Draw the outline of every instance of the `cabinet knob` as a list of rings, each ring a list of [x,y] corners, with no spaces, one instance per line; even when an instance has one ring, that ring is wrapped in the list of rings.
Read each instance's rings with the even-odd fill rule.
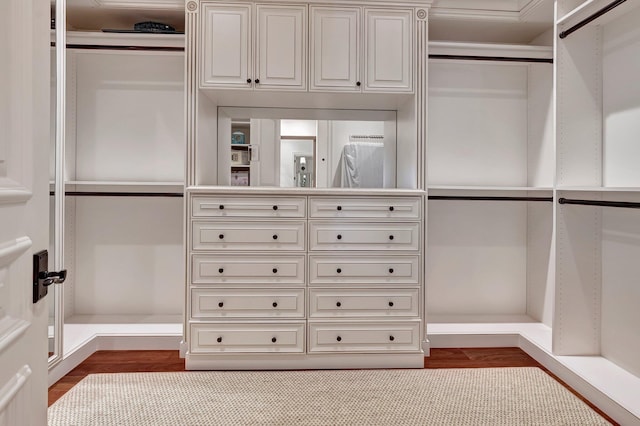
[[[336,339],[339,343],[342,339],[341,336],[337,336]]]
[[[224,205],[219,205],[219,210],[224,210],[225,206],[224,208]]]
[[[218,238],[220,239],[224,239],[224,234],[219,234]]]
[[[278,272],[278,269],[277,268],[273,268],[272,271],[274,274]]]
[[[357,83],[356,81],[356,86],[360,87],[361,86],[361,82],[359,80]]]
[[[394,306],[394,302],[390,301],[389,300],[388,305],[389,307],[393,307]]]
[[[389,273],[393,274],[391,273],[394,273],[394,269],[393,268],[389,268],[388,272],[389,270]]]
[[[251,78],[247,79],[247,83],[249,84],[253,81],[250,79]]]
[[[338,240],[341,240],[342,239],[342,235],[340,234],[338,234],[337,237]]]
[[[259,79],[255,79],[255,83],[258,84],[260,83],[260,80]]]
[[[389,211],[393,212],[394,211],[394,207],[392,206],[390,206],[389,209]]]
[[[341,268],[337,268],[336,271],[339,275],[342,271],[342,269]]]
[[[224,305],[224,303],[223,302],[219,302],[218,305],[221,309]]]
[[[341,307],[341,302],[337,301],[339,302],[336,302],[336,306],[339,307]]]
[[[223,268],[219,268],[218,271],[219,273],[223,273],[224,271],[224,269]]]
[[[278,209],[278,206],[276,205],[275,205],[271,208],[275,211],[279,210]]]
[[[339,211],[343,210],[342,209],[342,206],[338,206],[335,208]]]
[[[271,237],[275,240],[279,239],[278,238],[278,235],[275,234]]]
[[[219,337],[216,339],[218,343],[221,343],[222,341],[222,337]]]
[[[394,341],[394,337],[392,334],[390,337],[389,335],[389,340],[392,341]]]
[[[276,337],[272,337],[271,341],[272,343],[276,343],[277,339]]]
[[[277,302],[273,302],[272,305],[275,309],[278,305],[278,303]]]
[[[393,235],[389,235],[389,240],[394,240],[394,236]]]

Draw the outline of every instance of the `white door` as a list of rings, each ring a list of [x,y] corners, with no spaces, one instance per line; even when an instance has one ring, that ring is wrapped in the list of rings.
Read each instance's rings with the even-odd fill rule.
[[[203,35],[200,41],[201,49],[201,84],[210,87],[217,86],[252,89],[254,76],[249,74],[252,69],[251,50],[252,33],[251,28],[251,5],[242,3],[230,5],[213,3],[203,3],[202,18]]]
[[[412,85],[413,75],[412,70],[413,60],[413,10],[404,10],[365,9],[366,76],[365,91],[408,92],[413,90]]]
[[[361,91],[360,73],[360,8],[316,7],[311,7],[311,31],[310,52],[311,90]]]
[[[255,88],[271,88],[297,90],[306,90],[307,24],[307,6],[284,6],[256,5],[257,61],[255,83]]]
[[[49,33],[51,4],[49,0],[1,0],[0,5],[0,421],[0,426],[41,426],[47,423],[47,307],[43,300],[33,304],[32,275],[33,253],[48,247],[48,183],[50,67]]]

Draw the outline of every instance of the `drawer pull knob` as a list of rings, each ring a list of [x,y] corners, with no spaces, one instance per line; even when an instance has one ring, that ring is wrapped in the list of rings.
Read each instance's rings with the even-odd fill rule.
[[[341,336],[337,336],[336,340],[339,342],[342,340]]]
[[[247,79],[247,83],[251,84],[250,83],[253,81],[251,79]]]
[[[275,235],[272,236],[273,240],[277,240],[278,239],[278,235],[273,234]]]
[[[361,82],[359,80],[357,83],[356,81],[356,86],[359,86],[357,87],[361,86]]]
[[[278,206],[276,205],[275,205],[271,208],[275,211],[279,210],[278,209]]]
[[[394,302],[393,301],[389,301],[388,304],[389,307],[393,307],[394,306]]]
[[[224,305],[224,303],[223,302],[219,302],[218,305],[221,309]]]
[[[392,334],[390,337],[389,335],[389,340],[392,341],[394,341],[394,337]]]
[[[272,271],[274,274],[278,272],[278,269],[277,268],[273,268]]]
[[[259,79],[255,79],[255,83],[258,84],[260,83],[260,80]]]
[[[219,337],[216,339],[218,343],[221,343],[222,341],[222,337]]]
[[[389,273],[393,274],[391,273],[394,273],[394,269],[393,268],[389,268],[388,272],[389,270]]]
[[[341,240],[342,239],[342,235],[340,234],[338,234],[337,237],[338,240]]]
[[[223,268],[219,268],[218,271],[219,273],[223,273],[224,271],[224,269]]]
[[[277,302],[273,302],[272,305],[275,309],[278,305],[278,303]]]
[[[336,306],[339,307],[341,307],[341,302],[337,301],[339,302],[336,302]]]
[[[389,240],[394,240],[394,236],[393,235],[389,235]]]
[[[389,209],[389,211],[393,212],[394,211],[394,207],[392,206],[390,206]]]
[[[342,271],[342,269],[341,268],[337,268],[336,271],[339,275]]]
[[[342,210],[342,206],[337,206],[337,210],[340,211]]]
[[[222,210],[224,210],[225,206],[224,208],[224,205],[219,205],[219,209]]]
[[[276,337],[272,337],[271,341],[272,343],[276,343],[277,342],[277,338]]]
[[[224,234],[219,234],[218,238],[220,239],[224,239]]]

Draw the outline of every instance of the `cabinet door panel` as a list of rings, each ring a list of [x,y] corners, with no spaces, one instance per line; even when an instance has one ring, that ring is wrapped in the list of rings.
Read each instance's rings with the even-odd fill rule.
[[[413,54],[412,31],[413,12],[409,10],[404,11],[400,10],[366,9],[365,13],[366,17],[366,75],[365,90],[374,91],[412,92],[412,58]]]
[[[360,91],[359,79],[360,57],[360,8],[346,8],[312,7],[311,12],[311,38],[310,48],[311,90],[329,90]]]
[[[202,35],[201,46],[201,86],[228,86],[242,88],[251,88],[246,79],[251,78],[248,71],[252,68],[251,55],[251,5],[247,4],[230,5],[204,4],[203,9]]]
[[[257,70],[256,79],[260,81],[255,88],[262,88],[295,89],[306,90],[306,60],[307,6],[293,6],[289,7],[258,5],[256,10],[257,14]]]

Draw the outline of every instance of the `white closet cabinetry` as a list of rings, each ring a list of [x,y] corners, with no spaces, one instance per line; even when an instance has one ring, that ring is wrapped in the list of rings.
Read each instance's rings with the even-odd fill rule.
[[[201,86],[252,89],[306,90],[307,68],[307,5],[285,6],[241,3],[231,4],[202,2],[201,77]]]
[[[412,32],[413,10],[391,10],[350,7],[312,7],[310,13],[311,17],[310,66],[312,91],[366,91],[412,92],[412,81]]]

